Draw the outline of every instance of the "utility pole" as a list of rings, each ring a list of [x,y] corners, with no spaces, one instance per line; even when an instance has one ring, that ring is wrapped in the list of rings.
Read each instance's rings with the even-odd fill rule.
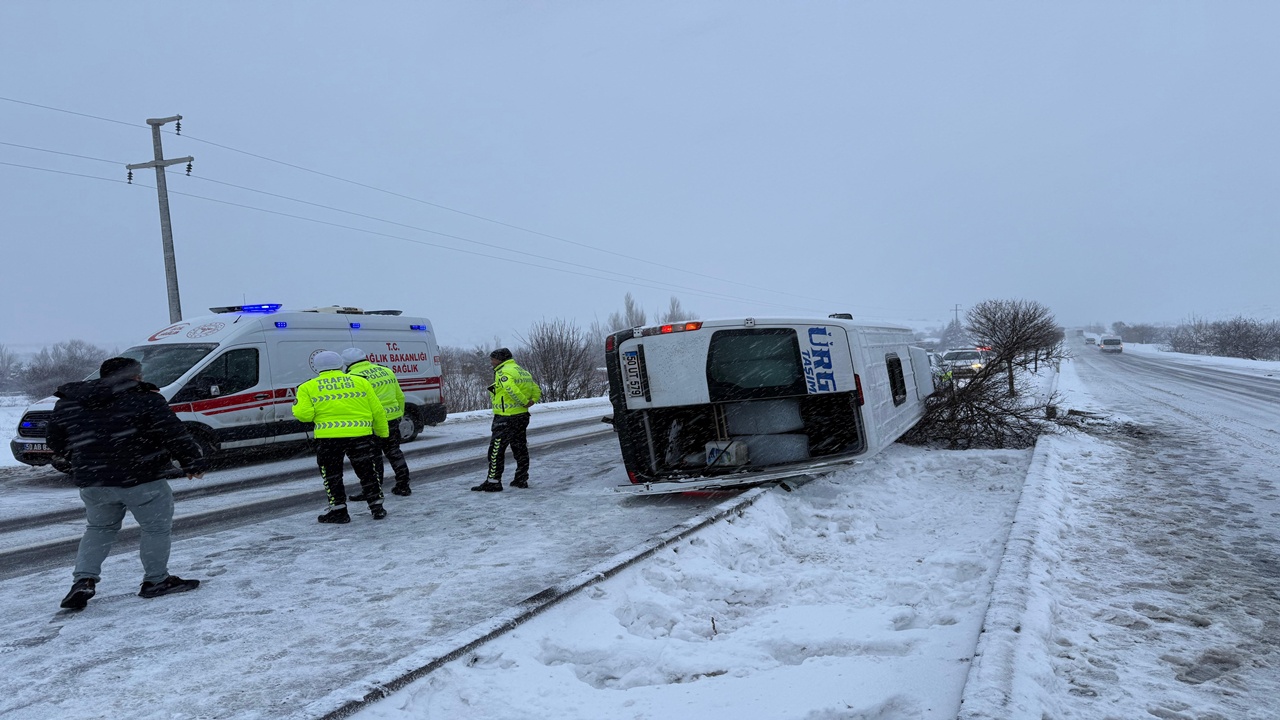
[[[155,168],[161,224],[163,252],[165,266],[170,322],[175,323],[181,320],[182,316],[179,294],[165,171],[166,166],[188,163],[187,171],[189,175],[194,157],[187,157],[164,160],[161,139],[161,127],[170,122],[177,122],[178,133],[181,129],[180,114],[171,117],[147,119],[147,124],[151,126],[153,140],[154,158],[152,162],[126,165],[131,180],[134,169]]]
[[[961,308],[957,303],[953,309],[955,319],[954,321],[958,326],[958,313]]]

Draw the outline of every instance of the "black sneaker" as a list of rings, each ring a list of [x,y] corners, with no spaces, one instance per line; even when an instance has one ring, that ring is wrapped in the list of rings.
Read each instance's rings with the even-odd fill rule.
[[[348,510],[344,507],[330,510],[324,514],[318,516],[317,520],[321,523],[325,523],[342,524],[349,523],[351,519]]]
[[[371,513],[374,520],[381,520],[387,518],[387,512],[381,504],[369,506]]]
[[[89,578],[84,578],[74,582],[71,589],[61,602],[60,607],[67,609],[79,610],[85,608],[89,599],[95,595],[96,580]]]
[[[524,489],[529,489],[528,480],[515,480],[510,483],[510,487]]]
[[[392,494],[399,496],[407,496],[411,495],[412,491],[408,483],[397,483],[391,490]]]
[[[155,583],[143,582],[138,595],[145,598],[153,598],[169,594],[194,590],[200,585],[200,580],[185,580],[177,576],[171,575],[163,580]]]
[[[479,485],[471,488],[472,491],[489,492],[499,492],[503,490],[503,485],[499,482],[494,482],[486,480],[486,481]]]

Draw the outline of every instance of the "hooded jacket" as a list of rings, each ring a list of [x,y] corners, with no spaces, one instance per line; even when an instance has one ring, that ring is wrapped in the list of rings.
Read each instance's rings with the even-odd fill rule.
[[[154,386],[131,378],[90,380],[65,384],[54,393],[58,399],[47,429],[47,441],[52,451],[69,462],[75,483],[81,487],[99,486],[131,487],[161,479],[173,471],[172,461],[176,459],[188,475],[203,472],[205,467],[200,448]]]
[[[528,406],[541,400],[541,391],[530,374],[512,359],[507,359],[495,367],[495,381],[489,388],[494,415],[507,416],[528,413]]]
[[[405,399],[404,394],[394,373],[384,366],[364,360],[360,360],[351,364],[347,369],[347,374],[360,376],[368,380],[384,409],[388,423],[399,420],[404,414]]]

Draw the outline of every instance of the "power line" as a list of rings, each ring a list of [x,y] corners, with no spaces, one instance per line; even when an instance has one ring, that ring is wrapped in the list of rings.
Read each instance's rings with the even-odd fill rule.
[[[790,297],[833,305],[839,304],[832,300],[812,297],[764,287],[759,284],[726,279],[672,265],[613,251],[476,214],[331,174],[186,134],[182,136],[187,139],[322,177],[378,192],[497,225],[625,259],[702,278]],[[135,127],[140,127],[135,123],[130,123],[0,96],[2,100],[58,112]]]
[[[239,203],[174,190],[170,190],[170,195],[177,195],[332,227],[490,259],[515,263],[509,258],[377,231]],[[521,262],[522,267],[532,267],[590,278],[666,291],[674,289],[710,299],[729,300],[740,302],[757,302],[775,307],[809,311],[813,308],[763,301],[752,300],[735,296],[676,286],[653,280],[646,281],[632,277],[623,279],[606,274],[580,272],[559,267]],[[0,161],[0,165],[123,184],[127,181]],[[144,183],[133,182],[133,186],[156,189]],[[549,258],[540,258],[554,262],[565,262]]]
[[[3,141],[0,141],[0,145],[2,145],[41,152],[83,159],[112,164],[121,165],[126,163],[111,160],[53,150]]]
[[[126,180],[109,178],[53,169],[0,161],[0,165],[20,168],[56,174],[66,175],[103,181],[124,184],[128,184]],[[138,185],[142,187],[149,187],[142,184]]]
[[[595,273],[585,273],[558,267],[542,265],[531,265],[541,269],[550,270],[583,277],[606,280],[621,285],[633,285],[667,292],[677,290],[696,296],[719,300],[731,300],[737,302],[757,303],[773,307],[815,312],[814,307],[793,305],[752,298],[745,298],[675,285],[656,280],[649,280],[633,276],[626,278],[615,278],[611,273],[592,268]],[[174,194],[206,201],[377,236],[507,262],[515,262],[509,258],[406,237],[283,212],[179,191],[169,191]],[[125,180],[1,161],[0,165],[42,172],[122,184],[128,184]],[[422,229],[421,231],[504,250],[508,249],[436,231]],[[208,180],[215,183],[269,195],[273,194],[220,181]],[[552,258],[524,253],[543,260],[571,265],[576,264]],[[295,201],[340,212],[347,212],[340,209],[300,200]],[[134,182],[133,186],[156,189],[144,183]],[[381,222],[394,223],[369,216],[363,216]]]
[[[604,274],[610,273],[607,269],[506,247],[457,235],[389,220],[332,206],[299,199],[199,176],[191,176],[195,179],[213,183],[344,214],[430,234],[492,249],[565,265]],[[707,295],[708,291],[649,278],[648,281],[668,286],[664,289],[688,292],[701,293],[705,296],[717,296],[721,299],[745,300],[736,296],[714,293]],[[795,306],[779,305],[777,307],[789,307],[793,309],[801,309]]]
[[[374,191],[504,227],[629,260],[718,282],[815,302],[828,306],[839,306],[841,302],[773,289],[759,284],[722,278],[676,266],[602,248],[461,210],[349,179],[200,138],[188,135],[181,136],[190,140],[301,171]],[[487,246],[500,248],[505,252],[528,254],[521,251],[437,232],[340,209],[240,186],[224,183],[230,186],[252,192],[257,192],[296,202],[324,207],[328,209],[395,225]],[[138,124],[16,99],[0,96],[0,100],[56,112],[137,128],[145,127]],[[110,161],[9,143],[3,144],[104,162]],[[686,289],[678,285],[652,281],[706,297],[714,297],[706,292]],[[802,309],[797,306],[751,299],[750,302],[759,302],[776,307]],[[573,264],[566,261],[530,254],[554,262]],[[890,310],[887,308],[873,306],[861,306],[870,309]],[[32,169],[41,169],[7,163],[3,164]],[[724,298],[743,300],[733,296],[719,295]],[[194,195],[189,196],[201,199],[213,200]],[[662,288],[642,284],[657,290]],[[77,173],[64,173],[72,176]],[[258,209],[250,206],[243,206],[252,209]]]

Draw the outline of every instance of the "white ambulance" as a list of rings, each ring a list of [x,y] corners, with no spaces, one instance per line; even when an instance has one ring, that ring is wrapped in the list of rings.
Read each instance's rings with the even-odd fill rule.
[[[311,427],[295,420],[291,412],[296,387],[317,374],[310,361],[321,351],[359,347],[370,360],[394,371],[406,397],[406,411],[400,426],[405,442],[414,439],[424,426],[443,422],[448,412],[443,396],[440,349],[429,319],[405,316],[398,310],[373,311],[337,306],[285,312],[278,303],[210,308],[214,314],[185,320],[157,331],[141,343],[120,354],[141,361],[144,380],[156,385],[205,451],[219,453],[311,438]],[[57,398],[48,398],[27,408],[10,446],[16,460],[31,465],[49,464],[53,457],[45,442],[45,429]]]

